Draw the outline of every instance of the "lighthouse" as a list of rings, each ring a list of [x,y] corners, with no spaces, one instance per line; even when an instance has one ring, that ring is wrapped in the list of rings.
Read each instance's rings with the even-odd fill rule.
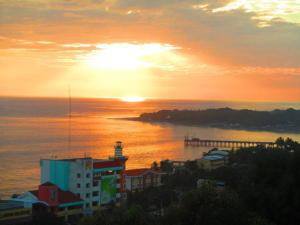
[[[117,141],[115,145],[115,158],[117,159],[124,158],[123,154],[122,153],[123,149],[123,145],[121,141]]]

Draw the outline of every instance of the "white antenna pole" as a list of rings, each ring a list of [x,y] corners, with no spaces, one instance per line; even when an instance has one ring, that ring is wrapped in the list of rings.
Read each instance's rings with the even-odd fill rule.
[[[68,123],[68,152],[70,152],[71,148],[71,127],[72,111],[72,107],[71,103],[72,105],[71,96],[71,91],[70,84],[68,88],[69,94],[69,108]]]

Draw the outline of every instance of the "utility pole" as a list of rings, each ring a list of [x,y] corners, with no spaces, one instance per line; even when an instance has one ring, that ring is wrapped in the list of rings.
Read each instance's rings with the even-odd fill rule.
[[[72,111],[72,106],[71,95],[71,91],[70,84],[68,88],[69,96],[69,107],[68,122],[68,154],[70,154],[71,146],[71,125],[72,113],[71,115]]]

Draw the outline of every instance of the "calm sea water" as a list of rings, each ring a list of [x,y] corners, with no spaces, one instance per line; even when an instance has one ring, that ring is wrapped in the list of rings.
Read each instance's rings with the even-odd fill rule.
[[[68,99],[24,98],[0,98],[0,198],[7,197],[14,193],[35,189],[39,183],[39,158],[47,158],[55,156],[59,158],[82,157],[86,155],[98,158],[106,158],[113,153],[113,148],[115,141],[120,140],[124,143],[124,154],[129,156],[127,168],[149,167],[153,161],[165,159],[187,160],[201,157],[206,148],[184,148],[183,139],[186,134],[197,136],[201,138],[243,140],[274,141],[278,136],[289,137],[300,141],[300,134],[228,130],[209,128],[193,127],[165,124],[153,124],[131,121],[111,119],[115,118],[136,116],[143,112],[150,112],[162,109],[199,109],[225,107],[230,107],[238,109],[244,108],[260,110],[271,110],[276,108],[283,109],[291,107],[300,110],[300,103],[252,103],[234,102],[155,100],[136,103],[122,102],[118,100],[106,99],[72,99],[71,140],[71,148],[68,150]]]

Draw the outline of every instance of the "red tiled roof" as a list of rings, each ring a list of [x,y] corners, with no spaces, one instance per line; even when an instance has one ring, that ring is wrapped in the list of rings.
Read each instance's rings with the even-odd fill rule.
[[[126,170],[124,173],[125,176],[141,176],[147,172],[155,172],[148,168],[138,168],[140,169],[136,169]]]
[[[82,201],[82,199],[77,195],[72,192],[68,191],[65,191],[61,189],[56,185],[50,182],[47,182],[40,185],[41,186],[54,186],[58,188],[57,191],[58,189],[57,197],[58,195],[58,203],[61,204],[76,202]],[[39,199],[39,190],[32,190],[34,191],[29,191]]]
[[[59,204],[69,203],[82,201],[82,199],[80,197],[73,193],[69,191],[64,191],[60,189],[59,188],[58,199]]]
[[[111,167],[117,167],[122,166],[123,162],[122,164],[122,161],[116,160],[114,161],[106,161],[94,162],[93,164],[93,168],[97,169]]]

